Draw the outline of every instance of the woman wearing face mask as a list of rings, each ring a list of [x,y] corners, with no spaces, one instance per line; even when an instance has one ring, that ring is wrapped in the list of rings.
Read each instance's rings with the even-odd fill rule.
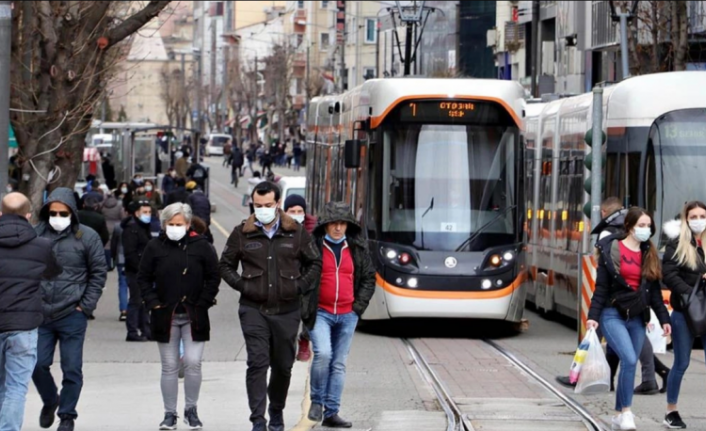
[[[128,183],[126,182],[121,182],[117,188],[113,192],[116,197],[122,201],[123,209],[128,210],[129,205],[133,199],[133,194]]]
[[[657,251],[650,240],[655,231],[653,219],[644,209],[634,207],[629,209],[624,224],[626,233],[608,236],[598,242],[599,258],[595,290],[588,315],[587,328],[597,329],[600,323],[603,334],[611,348],[616,352],[620,359],[620,368],[616,393],[616,415],[612,420],[613,429],[628,430],[636,430],[634,415],[631,410],[633,394],[633,386],[638,358],[646,337],[646,325],[650,319],[650,307],[654,310],[666,336],[671,333],[669,315],[662,299],[660,281],[663,275]]]
[[[217,255],[205,238],[191,230],[192,211],[189,205],[176,203],[166,207],[160,217],[164,230],[159,237],[151,240],[145,250],[140,263],[138,278],[144,302],[151,311],[151,326],[153,339],[158,342],[162,366],[161,387],[164,405],[164,420],[160,425],[160,429],[176,429],[180,346],[183,341],[185,407],[184,422],[192,429],[199,429],[203,426],[197,414],[197,405],[201,383],[201,363],[205,342],[209,340],[210,328],[208,309],[215,304],[220,280]]]
[[[160,210],[163,208],[163,204],[161,194],[156,188],[152,180],[146,180],[144,183],[144,192],[140,195],[147,198],[152,204],[153,208]]]
[[[672,294],[670,299],[673,309],[671,316],[673,331],[674,364],[667,383],[667,413],[663,423],[670,429],[682,429],[687,427],[679,414],[677,405],[682,379],[689,365],[692,347],[694,343],[694,336],[687,325],[681,295],[689,293],[701,279],[701,283],[706,276],[706,256],[703,248],[706,238],[706,204],[698,201],[694,201],[686,204],[681,212],[679,219],[667,222],[664,226],[664,231],[669,239],[663,256],[664,284],[671,290]],[[706,347],[706,336],[702,336],[702,341]]]

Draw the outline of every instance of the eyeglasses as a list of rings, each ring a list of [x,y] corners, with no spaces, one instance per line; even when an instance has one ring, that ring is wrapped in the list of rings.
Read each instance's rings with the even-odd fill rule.
[[[71,213],[68,211],[49,211],[49,215],[52,217],[58,217],[67,218],[71,216]]]

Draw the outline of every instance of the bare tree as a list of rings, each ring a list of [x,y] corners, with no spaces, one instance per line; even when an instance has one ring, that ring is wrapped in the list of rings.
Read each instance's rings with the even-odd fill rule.
[[[191,111],[191,101],[189,96],[192,92],[193,83],[193,79],[182,78],[182,70],[172,64],[167,63],[163,67],[161,74],[161,96],[165,105],[165,109],[169,123],[181,128],[186,128],[188,115]]]
[[[277,44],[273,46],[271,55],[265,58],[265,62],[266,66],[265,73],[267,84],[267,97],[272,103],[273,110],[277,113],[278,119],[278,136],[280,143],[284,142],[284,132],[285,128],[290,122],[286,115],[288,111],[291,112],[292,102],[290,94],[290,90],[293,76],[293,51],[288,44]]]
[[[81,167],[86,132],[90,127],[94,108],[104,93],[115,63],[125,56],[127,44],[122,43],[167,7],[170,1],[131,2],[111,1],[14,1],[12,22],[11,103],[14,109],[11,115],[19,146],[19,161],[22,165],[22,179],[19,188],[30,197],[34,208],[40,208],[43,193],[47,186],[51,189],[60,186],[73,187]]]

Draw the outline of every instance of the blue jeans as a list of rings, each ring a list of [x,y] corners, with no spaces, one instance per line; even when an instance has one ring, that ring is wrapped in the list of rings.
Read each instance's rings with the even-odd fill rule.
[[[71,418],[75,419],[78,415],[76,409],[83,384],[82,364],[83,348],[87,326],[87,317],[83,312],[75,311],[61,319],[42,325],[39,329],[37,351],[38,359],[32,378],[45,406],[55,405],[59,397],[59,404],[58,414],[60,418]],[[63,376],[60,398],[56,384],[50,370],[54,357],[57,341],[59,342],[60,354],[60,363]]]
[[[314,356],[311,368],[311,402],[324,406],[324,417],[331,417],[338,414],[345,380],[346,362],[359,316],[355,312],[339,315],[334,315],[319,308],[315,325],[310,334]]]
[[[669,374],[667,385],[667,402],[670,404],[677,404],[678,398],[683,377],[690,363],[690,357],[695,338],[691,333],[687,325],[686,319],[683,313],[678,311],[673,311],[671,315],[672,335],[673,342],[674,362],[671,372]],[[706,335],[701,337],[704,346],[706,346]]]
[[[618,356],[620,360],[620,369],[616,391],[616,402],[615,409],[620,412],[625,408],[630,408],[632,403],[636,370],[636,365],[646,337],[646,326],[641,316],[633,317],[626,321],[615,308],[605,308],[601,314],[600,323],[603,334],[609,345]]]
[[[124,270],[124,264],[117,264],[119,280],[118,286],[118,290],[119,304],[120,312],[126,312],[128,307],[128,285],[126,276]]]
[[[26,397],[28,387],[37,359],[37,345],[38,331],[34,329],[29,331],[17,331],[0,333],[0,431],[18,431],[22,428]]]

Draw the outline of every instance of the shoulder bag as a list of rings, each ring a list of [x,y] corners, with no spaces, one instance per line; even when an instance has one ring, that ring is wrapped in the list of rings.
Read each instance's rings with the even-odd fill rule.
[[[699,337],[706,334],[706,286],[704,286],[703,280],[700,276],[693,289],[688,293],[681,294],[681,298],[683,306],[683,312],[686,318],[687,325],[694,337]]]

